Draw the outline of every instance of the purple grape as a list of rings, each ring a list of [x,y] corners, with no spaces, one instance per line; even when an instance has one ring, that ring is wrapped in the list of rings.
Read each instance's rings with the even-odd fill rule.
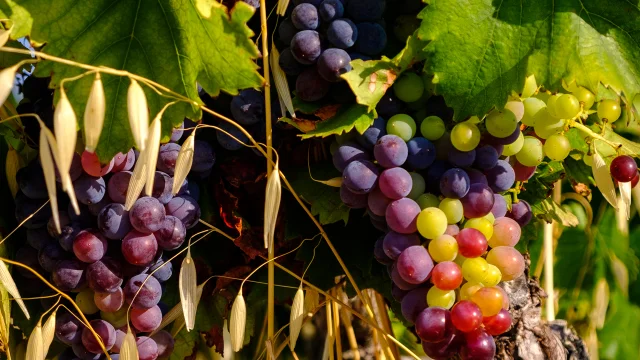
[[[181,139],[184,132],[184,120],[179,126],[173,129],[171,134],[170,141],[176,143]]]
[[[121,309],[124,303],[124,294],[121,288],[117,287],[115,291],[110,293],[108,292],[105,293],[97,292],[94,293],[94,302],[98,308],[100,310],[107,313],[115,312]]]
[[[162,293],[160,282],[154,277],[146,274],[139,274],[134,276],[128,281],[124,287],[125,300],[129,304],[133,303],[133,308],[147,309],[157,305],[160,300]]]
[[[415,137],[407,142],[408,154],[407,162],[409,166],[415,169],[422,170],[427,168],[436,160],[436,149],[434,144],[426,138],[420,137]]]
[[[389,258],[386,254],[383,249],[383,241],[384,237],[379,237],[374,246],[374,258],[380,263],[384,265],[391,264],[393,263],[393,260]]]
[[[484,172],[487,178],[489,185],[493,191],[497,193],[506,191],[512,187],[515,181],[515,173],[511,165],[507,161],[503,160],[498,160],[497,164],[492,168]]]
[[[158,349],[157,345],[154,340],[148,337],[144,336],[136,337],[136,343],[138,350],[138,354],[139,360],[156,360],[158,357]]]
[[[343,173],[343,184],[354,193],[363,194],[369,193],[375,186],[377,182],[379,173],[377,167],[369,161],[365,160],[355,160],[348,164]]]
[[[408,198],[401,198],[403,199],[396,200],[390,203],[386,210],[385,217],[389,228],[398,233],[407,234],[415,233],[417,230],[417,217],[421,210],[419,205],[415,201]]]
[[[237,127],[227,122],[220,122],[219,125],[220,131],[216,131],[216,137],[217,141],[224,149],[232,151],[236,151],[240,149],[245,145],[242,144],[248,144],[249,140]],[[227,133],[231,135],[227,135]]]
[[[386,135],[386,122],[382,117],[377,117],[374,121],[372,125],[362,134],[358,134],[356,137],[357,142],[366,149],[370,150],[374,148],[379,139]]]
[[[180,145],[171,142],[161,145],[158,154],[156,169],[173,176],[175,169],[176,162],[180,149]]]
[[[374,156],[377,162],[382,166],[386,168],[390,168],[402,166],[408,158],[408,150],[407,143],[401,138],[395,135],[383,135],[377,142],[374,147]]]
[[[385,196],[377,186],[368,195],[367,202],[368,208],[372,213],[378,216],[384,217],[386,213],[386,210],[388,206],[393,200]]]
[[[263,121],[265,109],[264,102],[264,94],[254,89],[248,89],[240,92],[238,95],[233,97],[230,106],[230,110],[233,117],[237,122],[243,125],[251,125]]]
[[[37,162],[33,162],[28,165],[18,170],[15,179],[22,193],[27,197],[31,199],[48,199],[48,194],[42,169]]]
[[[487,215],[493,207],[495,200],[493,191],[487,186],[483,184],[477,183],[471,185],[466,196],[461,199],[464,211],[464,216],[467,218],[475,218]]]
[[[319,5],[318,10],[319,14],[323,21],[329,22],[335,19],[341,18],[344,14],[344,6],[341,0],[325,0]]]
[[[327,81],[320,75],[315,67],[310,67],[306,69],[297,77],[295,86],[296,90],[296,96],[302,100],[308,102],[313,102],[321,99],[329,93],[330,86],[330,82]]]
[[[466,151],[461,151],[453,147],[448,153],[448,160],[453,166],[458,167],[468,167],[472,165],[476,159],[476,150]]]
[[[74,316],[70,313],[65,310],[60,313],[56,316],[55,332],[56,338],[63,343],[67,345],[75,344],[81,342],[82,332],[83,326],[81,321]]]
[[[115,330],[116,334],[116,339],[114,345],[111,350],[112,353],[116,353],[115,355],[120,352],[122,344],[126,335],[126,333],[125,329],[117,329]],[[111,354],[112,360],[116,360],[114,358],[114,354]]]
[[[412,179],[410,174],[404,168],[399,167],[384,170],[380,175],[379,180],[379,188],[386,197],[396,200],[405,197],[410,193],[412,186]]]
[[[102,341],[104,347],[108,350],[112,348],[115,342],[116,336],[114,327],[111,324],[104,320],[96,319],[98,320],[92,320],[88,323],[98,335]],[[82,332],[82,343],[89,352],[96,354],[102,353],[102,349],[99,342],[89,328],[84,328]]]
[[[106,292],[115,292],[121,285],[123,283],[122,264],[113,258],[105,257],[103,259],[87,266],[87,278],[90,288],[97,292],[105,293]]]
[[[433,343],[443,341],[451,337],[455,331],[451,318],[450,312],[444,308],[436,307],[430,307],[423,310],[417,317],[415,321],[416,332],[422,341]]]
[[[502,195],[498,194],[494,194],[494,204],[491,210],[491,211],[495,218],[499,218],[505,216],[507,212],[507,205],[506,201]]]
[[[280,55],[279,60],[279,65],[284,72],[288,75],[292,76],[296,76],[300,74],[305,67],[299,63],[295,58],[289,47],[288,48],[283,49]]]
[[[303,3],[294,7],[294,8],[291,14],[291,20],[293,24],[297,29],[302,30],[314,30],[318,28],[319,22],[319,18],[318,13],[316,7],[307,3]]]
[[[27,229],[26,234],[26,240],[29,245],[35,249],[38,250],[42,249],[45,246],[49,244],[54,242],[47,229],[43,228],[37,229]]]
[[[440,183],[440,190],[442,194],[446,197],[455,199],[459,199],[464,197],[468,192],[470,188],[470,180],[467,174],[464,170],[458,168],[454,168],[446,171],[442,176]]]
[[[166,214],[164,206],[155,198],[146,196],[138,199],[134,204],[129,212],[130,222],[133,228],[142,233],[148,234],[152,233],[160,228]]]
[[[430,357],[435,360],[444,360],[449,359],[455,355],[459,354],[462,346],[464,346],[464,334],[459,332],[455,332],[443,341],[431,343],[429,342],[422,342],[422,346],[425,353]]]
[[[149,264],[154,258],[158,248],[157,240],[153,234],[146,234],[133,230],[125,236],[122,242],[121,249],[123,255],[127,262],[133,265],[143,266]]]
[[[491,360],[495,358],[496,348],[495,342],[492,336],[488,334],[482,329],[477,329],[475,330],[464,334],[465,344],[462,348],[462,358],[466,360]]]
[[[511,211],[507,212],[506,216],[513,219],[522,227],[526,226],[531,220],[533,216],[530,204],[524,200],[520,200],[519,202],[512,204]]]
[[[38,254],[38,259],[41,266],[45,271],[50,272],[54,271],[55,268],[58,261],[66,259],[68,254],[59,244],[53,242],[41,248]]]
[[[170,202],[165,205],[166,213],[168,215],[174,216],[182,222],[187,229],[194,227],[198,222],[200,218],[200,208],[196,200],[189,196],[184,195],[174,197]]]
[[[158,358],[168,358],[174,350],[175,341],[170,333],[164,330],[161,330],[154,334],[151,338],[156,342],[158,350]]]
[[[392,288],[391,292],[393,297],[396,301],[401,302],[403,298],[407,295],[409,291],[400,289],[395,283],[392,283]]]
[[[402,234],[391,231],[384,236],[382,244],[383,250],[387,257],[393,260],[397,259],[403,251],[409,247],[419,245],[421,244],[421,240],[417,234]]]
[[[72,350],[79,360],[99,360],[102,358],[102,354],[95,354],[88,351],[82,343],[75,343],[77,344],[72,344]]]
[[[160,309],[157,305],[147,309],[137,308],[132,308],[131,313],[131,321],[134,327],[140,332],[149,332],[153,331],[158,328],[161,322],[162,318],[162,314]]]
[[[107,241],[96,229],[87,229],[89,230],[84,230],[78,233],[74,239],[73,244],[73,252],[80,261],[87,263],[92,263],[101,259],[107,251]]]
[[[165,204],[169,202],[173,196],[172,194],[173,178],[167,174],[159,171],[156,171],[154,175],[154,183],[152,191],[152,197],[156,198],[161,204]]]
[[[488,133],[484,134],[483,140],[487,143],[496,146],[502,146],[506,145],[511,144],[516,141],[519,136],[521,131],[519,126],[517,126],[513,133],[505,138],[501,138],[495,137],[489,134]],[[500,150],[497,154],[501,154],[502,152],[499,148],[495,150]]]
[[[175,216],[167,215],[163,221],[160,229],[154,233],[159,247],[160,249],[169,251],[177,249],[182,245],[186,237],[186,229],[181,221],[177,218]]]
[[[338,171],[343,172],[345,168],[351,161],[358,160],[369,160],[369,155],[363,148],[356,144],[352,142],[345,142],[344,144],[340,145],[337,149],[333,154],[332,158],[333,164]]]
[[[404,103],[399,100],[392,92],[386,92],[376,106],[376,110],[379,116],[387,119],[399,113],[402,113]],[[367,55],[357,54],[352,52],[350,56],[354,59],[358,58],[358,55],[368,57]],[[370,58],[366,60],[370,60]]]
[[[127,193],[132,175],[132,172],[128,171],[124,171],[113,174],[109,180],[107,189],[108,195],[111,200],[116,203],[124,204],[126,200]]]
[[[483,184],[488,186],[488,182],[486,176],[480,171],[476,169],[470,168],[469,168],[465,170],[470,180],[470,184],[474,184],[478,183]]]
[[[401,305],[401,310],[402,314],[407,321],[411,323],[414,323],[419,314],[427,307],[426,296],[429,289],[425,287],[420,287],[410,291],[406,294],[402,300]]]
[[[476,152],[476,157],[475,161],[474,166],[479,169],[484,170],[490,169],[497,165],[499,157],[497,150],[493,146],[489,145],[485,145],[478,148]]]
[[[367,207],[368,195],[366,194],[359,194],[355,193],[349,190],[343,183],[340,188],[340,197],[342,202],[350,208],[359,209]]]
[[[86,205],[99,203],[105,195],[106,189],[105,180],[101,177],[94,177],[87,175],[81,175],[73,184],[77,201]]]
[[[99,215],[97,220],[99,229],[106,238],[115,240],[124,238],[131,229],[131,226],[129,217],[129,213],[121,203],[112,203],[103,208]]]
[[[159,257],[154,264],[152,264],[149,270],[149,274],[156,278],[160,283],[168,281],[172,275],[172,262],[168,261],[163,257]]]
[[[420,284],[426,281],[430,276],[434,266],[434,263],[425,247],[419,245],[415,245],[407,248],[398,257],[396,265],[398,273],[403,279],[409,283],[416,284]]]
[[[321,41],[318,32],[311,30],[304,30],[295,34],[291,40],[290,47],[293,55],[298,62],[307,65],[315,63],[321,54]]]
[[[375,56],[381,53],[387,43],[387,34],[383,27],[377,23],[369,23],[363,22],[357,24],[358,38],[354,46],[355,50],[366,55]]]
[[[350,64],[351,59],[346,51],[338,48],[331,48],[324,51],[318,59],[317,66],[318,73],[326,80],[330,82],[337,82],[342,80],[341,75],[349,72],[352,68]]]
[[[297,30],[289,18],[288,18],[283,21],[282,21],[278,27],[278,34],[281,41],[286,44],[290,44],[294,36],[297,32]]]
[[[83,226],[75,222],[62,228],[61,229],[61,233],[58,237],[58,241],[61,247],[66,251],[71,252],[73,249],[73,241],[79,232],[82,231]]]
[[[88,204],[87,207],[89,211],[92,216],[97,216],[104,207],[112,203],[111,198],[110,200],[109,196],[104,196],[100,202],[93,204]]]
[[[352,21],[348,19],[336,19],[330,23],[328,28],[326,32],[327,38],[332,45],[338,48],[345,49],[352,47],[356,42],[358,38],[358,29]]]
[[[74,259],[64,260],[58,262],[52,274],[52,279],[54,283],[60,290],[67,291],[71,291],[76,290],[84,286],[86,280],[85,273],[86,265]]]
[[[393,263],[391,267],[390,277],[393,283],[394,284],[398,287],[403,290],[408,291],[412,290],[418,287],[418,285],[407,282],[399,275],[396,265],[398,264],[394,263]]]
[[[194,145],[194,156],[191,171],[198,173],[205,173],[211,170],[214,166],[216,157],[212,147],[208,142],[201,140],[195,140]],[[246,143],[247,141],[242,138],[238,138]]]

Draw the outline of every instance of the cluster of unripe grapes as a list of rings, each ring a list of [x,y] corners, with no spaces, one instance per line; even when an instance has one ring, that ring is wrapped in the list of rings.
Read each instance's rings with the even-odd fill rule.
[[[160,301],[164,290],[163,284],[172,276],[172,263],[167,261],[169,252],[175,251],[184,243],[188,230],[197,224],[200,217],[198,180],[210,173],[215,161],[213,150],[207,142],[196,140],[193,163],[189,179],[185,181],[176,196],[172,194],[174,170],[180,147],[177,143],[183,135],[183,130],[175,129],[170,142],[160,146],[152,195],[139,197],[128,211],[124,206],[138,153],[132,149],[125,154],[119,153],[106,164],[101,163],[96,154],[86,151],[81,155],[76,153],[70,172],[75,194],[80,206],[80,214],[76,214],[70,203],[67,211],[59,211],[61,232],[58,233],[49,207],[45,206],[25,223],[27,245],[17,251],[16,260],[29,266],[50,280],[59,289],[69,293],[89,320],[92,328],[101,338],[112,359],[118,359],[120,348],[129,324],[136,335],[140,360],[151,360],[170,357],[175,342],[169,332],[161,331],[149,337],[159,326],[166,308]],[[58,359],[104,359],[101,347],[91,332],[79,321],[78,317],[65,310],[60,310],[57,317],[55,332],[57,340],[70,346]],[[16,197],[16,218],[22,222],[44,204],[48,197],[41,166],[37,160],[18,171],[17,180],[20,190]],[[25,293],[33,293],[33,281],[27,281],[21,286],[26,286]],[[36,278],[31,272],[18,269],[23,276],[29,279]],[[49,298],[42,300],[46,310],[52,305]],[[52,291],[48,290],[42,295],[49,295]],[[68,200],[60,198],[62,205]]]

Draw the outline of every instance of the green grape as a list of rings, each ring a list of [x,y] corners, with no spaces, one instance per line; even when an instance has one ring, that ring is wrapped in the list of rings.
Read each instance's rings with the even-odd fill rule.
[[[512,111],[506,109],[501,112],[495,111],[491,112],[487,117],[485,121],[485,125],[488,132],[492,135],[499,138],[503,138],[508,136],[512,134],[516,129],[518,122],[515,115]]]
[[[461,151],[470,151],[476,148],[481,140],[481,136],[480,131],[476,125],[472,123],[467,121],[456,124],[453,128],[451,132],[451,142],[455,148]]]
[[[593,163],[593,155],[591,155],[585,154],[583,157],[583,162],[587,165],[591,167]]]
[[[433,207],[437,208],[439,206],[440,202],[440,201],[436,195],[429,193],[425,193],[421,195],[415,200],[417,202],[421,209],[422,210],[426,209],[427,208]]]
[[[559,93],[557,94],[552,95],[547,99],[546,103],[549,114],[554,117],[559,117],[557,114],[556,108],[556,104],[557,100],[564,94]]]
[[[350,132],[345,132],[341,134],[336,136],[336,141],[338,145],[342,145],[347,142],[354,140],[358,134],[355,130]]]
[[[460,254],[457,254],[456,258],[453,261],[461,267],[467,259],[467,258]]]
[[[404,102],[408,103],[416,101],[421,98],[424,92],[424,84],[420,76],[416,74],[411,72],[407,72],[402,75],[393,85],[394,92],[398,99]]]
[[[479,218],[473,218],[466,221],[463,228],[473,228],[479,231],[484,235],[486,239],[490,239],[493,234],[493,223],[488,219],[483,217]]]
[[[406,114],[396,114],[389,119],[387,123],[386,129],[388,134],[399,136],[401,138],[406,141],[409,141],[415,135],[416,131],[416,125],[414,119],[410,116]]]
[[[443,211],[447,218],[448,224],[455,224],[462,220],[463,216],[463,206],[460,200],[456,199],[446,198],[441,201],[439,205],[439,209]]]
[[[495,215],[491,212],[489,212],[489,213],[481,218],[488,220],[492,225],[494,224],[496,219],[495,220]]]
[[[471,296],[476,292],[484,286],[480,283],[472,282],[466,282],[466,283],[462,285],[459,292],[460,300],[470,300]]]
[[[552,96],[551,93],[547,92],[538,92],[534,97],[542,101],[546,104],[549,98]]]
[[[621,109],[620,105],[617,100],[605,99],[598,103],[597,110],[597,114],[600,119],[606,119],[610,122],[614,122],[620,117],[621,113]]]
[[[578,115],[580,111],[580,103],[578,99],[574,95],[570,94],[564,94],[556,100],[554,109],[559,118],[564,119],[571,119]]]
[[[581,86],[573,92],[573,93],[578,100],[583,104],[583,109],[585,110],[589,110],[593,105],[595,101],[595,97],[593,93],[587,89]]]
[[[426,184],[424,179],[423,176],[415,172],[411,172],[409,173],[412,179],[412,186],[411,190],[407,196],[409,198],[413,200],[415,200],[424,193],[424,192],[426,188]]]
[[[441,307],[446,309],[450,309],[454,305],[455,301],[455,290],[440,290],[434,286],[429,289],[427,293],[427,303],[429,307]]]
[[[502,276],[502,275],[499,269],[495,265],[489,264],[488,267],[488,271],[487,271],[485,276],[481,283],[486,287],[490,287],[498,285],[501,280]]]
[[[95,303],[94,298],[94,292],[88,288],[83,290],[76,295],[75,301],[78,306],[83,314],[90,315],[96,314],[99,310]]]
[[[458,245],[456,239],[450,235],[444,234],[430,241],[428,247],[428,251],[430,255],[435,262],[452,261],[456,258],[458,250]]]
[[[128,306],[122,306],[118,311],[114,312],[108,312],[100,311],[100,317],[111,324],[116,328],[120,328],[127,325],[127,318]]]
[[[539,111],[547,106],[543,101],[535,97],[531,97],[523,100],[524,112],[522,119],[522,123],[528,126],[534,126],[535,122],[535,116]]]
[[[423,137],[429,140],[433,141],[437,140],[441,138],[445,132],[445,126],[444,122],[440,117],[436,116],[427,116],[422,122],[420,126],[420,130]]]
[[[470,282],[481,283],[481,281],[485,279],[489,270],[489,265],[485,259],[481,257],[477,257],[475,258],[470,258],[466,259],[462,265],[462,270],[463,276],[466,280]]]
[[[564,120],[554,117],[549,114],[548,110],[543,109],[536,114],[534,129],[537,136],[543,139],[545,139],[554,134],[562,131],[565,123]]]
[[[521,121],[524,114],[524,105],[522,101],[516,100],[511,100],[513,101],[509,101],[505,104],[504,109],[508,109],[509,110],[514,114],[517,121]]]
[[[516,154],[521,150],[524,143],[524,136],[522,132],[521,131],[518,137],[513,143],[505,145],[503,148],[502,156],[511,156]]]
[[[534,137],[530,136],[524,136],[524,143],[521,151],[516,154],[516,158],[522,165],[531,167],[539,165],[542,161],[544,157],[543,146],[540,140]]]
[[[565,159],[569,154],[571,150],[571,146],[569,140],[565,135],[559,134],[554,134],[549,137],[546,141],[543,147],[545,154],[552,160],[560,161]]]
[[[443,211],[438,208],[430,207],[421,211],[417,218],[417,225],[418,231],[425,239],[434,239],[444,234],[448,225],[446,216]]]

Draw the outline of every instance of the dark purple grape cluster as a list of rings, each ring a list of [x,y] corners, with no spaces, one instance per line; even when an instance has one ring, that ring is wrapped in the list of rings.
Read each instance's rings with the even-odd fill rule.
[[[351,60],[358,59],[368,60],[380,54],[386,46],[387,36],[382,20],[386,4],[386,0],[294,0],[295,5],[287,18],[279,25],[278,32],[280,41],[288,46],[281,51],[279,62],[280,66],[285,73],[296,78],[295,84],[296,94],[301,100],[310,102],[319,100],[340,87],[341,75],[351,70]],[[343,90],[336,94],[346,94]]]
[[[115,360],[127,330],[127,310],[131,304],[129,317],[132,330],[136,332],[140,360],[151,360],[169,357],[173,349],[173,339],[167,331],[161,331],[151,337],[147,335],[159,327],[166,308],[161,302],[163,283],[172,277],[172,265],[166,253],[177,249],[185,242],[187,231],[198,223],[200,217],[199,190],[195,180],[209,174],[215,162],[214,150],[207,142],[196,140],[194,159],[190,175],[176,196],[172,195],[173,177],[183,132],[182,127],[173,131],[171,142],[160,145],[152,196],[141,195],[128,212],[124,205],[138,153],[134,150],[118,154],[106,164],[101,164],[96,155],[85,151],[82,155],[76,154],[70,172],[81,213],[77,216],[70,203],[66,211],[59,211],[61,233],[57,232],[49,207],[45,206],[25,223],[27,244],[16,252],[16,260],[28,265],[50,279],[60,290],[69,291]],[[65,311],[58,315],[56,323],[56,339],[71,347],[59,358],[80,359],[102,359],[104,355],[94,336],[71,314]],[[20,190],[16,197],[16,218],[21,222],[37,210],[48,198],[42,172],[37,160],[18,171],[17,178]],[[20,271],[25,277],[34,278],[32,272]]]

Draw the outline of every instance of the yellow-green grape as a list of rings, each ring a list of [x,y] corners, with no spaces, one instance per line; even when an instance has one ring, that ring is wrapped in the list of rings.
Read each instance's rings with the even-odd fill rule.
[[[417,227],[420,234],[427,239],[434,239],[444,234],[448,225],[446,216],[443,211],[438,208],[430,207],[421,211],[417,218]]]
[[[487,272],[485,278],[481,281],[482,285],[489,287],[498,285],[502,279],[502,275],[498,267],[494,266],[496,265],[489,264]]]
[[[462,255],[458,253],[455,259],[454,260],[455,263],[461,267],[467,259],[467,258]]]
[[[536,116],[534,128],[536,135],[541,138],[545,139],[554,134],[562,131],[564,127],[565,121],[561,119],[554,117],[549,114],[548,110],[542,109]]]
[[[114,312],[108,312],[100,311],[100,317],[111,324],[116,328],[120,328],[127,325],[127,318],[128,306],[122,306],[118,311]]]
[[[473,218],[466,221],[463,228],[473,228],[479,231],[488,239],[492,238],[493,232],[493,223],[487,219],[483,217],[479,218]]]
[[[548,92],[538,92],[534,97],[538,99],[543,101],[546,104],[549,98],[552,96],[550,92],[546,91]]]
[[[580,111],[580,103],[578,99],[574,95],[570,94],[564,94],[556,100],[554,109],[556,114],[562,119],[571,119],[575,117]]]
[[[539,111],[547,106],[544,101],[539,99],[535,97],[531,97],[523,100],[524,112],[522,119],[522,123],[528,126],[534,126],[535,122],[535,116]]]
[[[452,236],[444,234],[430,241],[428,247],[428,251],[431,257],[435,262],[452,261],[456,258],[458,250],[458,245],[456,239]]]
[[[386,129],[388,134],[399,136],[401,138],[405,141],[409,141],[415,135],[416,131],[416,125],[414,119],[410,116],[406,114],[396,114],[389,119],[387,123]]]
[[[91,315],[96,314],[99,310],[95,303],[94,298],[94,293],[91,289],[87,288],[88,289],[83,290],[76,295],[75,301],[78,306],[83,313],[87,315]]]
[[[530,136],[525,136],[523,146],[520,152],[516,153],[516,158],[522,165],[531,167],[536,166],[540,164],[544,158],[543,146],[540,140],[534,137]]]
[[[620,105],[618,101],[609,99],[606,99],[599,102],[597,108],[597,114],[600,119],[605,119],[610,122],[614,122],[620,117],[621,113],[621,109]]]
[[[453,128],[451,132],[451,141],[453,146],[457,149],[461,151],[471,151],[477,147],[481,139],[481,135],[480,131],[476,125],[472,123],[467,121],[456,124]]]
[[[522,101],[516,100],[512,100],[514,101],[509,101],[505,104],[504,109],[508,109],[509,110],[514,114],[517,121],[521,121],[523,117],[524,113],[524,106]]]
[[[569,140],[565,135],[559,134],[554,134],[549,137],[545,142],[543,148],[546,155],[552,160],[560,161],[565,159],[569,154],[571,150],[571,146]]]
[[[473,294],[483,287],[483,285],[479,283],[473,282],[467,282],[461,286],[459,293],[460,300],[469,300]]]
[[[424,193],[426,188],[426,184],[423,176],[415,172],[409,172],[412,180],[412,186],[411,190],[407,196],[409,199],[415,200]]]
[[[422,210],[423,210],[430,207],[435,207],[437,208],[439,206],[440,202],[439,198],[435,195],[430,193],[425,193],[421,195],[415,200]]]
[[[557,114],[555,106],[557,101],[563,94],[559,93],[560,94],[555,94],[550,96],[547,100],[546,102],[547,106],[547,109],[550,115],[557,118],[559,117]]]
[[[471,282],[480,283],[486,277],[489,270],[489,265],[485,259],[481,257],[471,258],[466,259],[462,265],[463,276],[467,281]]]
[[[455,224],[461,221],[463,217],[463,206],[460,200],[456,199],[446,198],[441,201],[439,205],[439,209],[443,211],[447,218],[448,224]]]
[[[585,154],[583,157],[583,161],[586,165],[591,166],[592,166],[593,162],[593,155],[591,155]]]
[[[585,110],[589,110],[593,105],[595,101],[595,97],[593,93],[587,89],[581,86],[576,90],[573,93],[576,97],[583,105],[583,109]]]
[[[492,135],[499,138],[503,138],[508,136],[512,134],[515,130],[517,126],[517,121],[515,116],[513,112],[507,109],[500,111],[494,111],[490,113],[487,117],[485,121],[485,125],[488,132]]]
[[[488,220],[492,225],[494,224],[496,219],[495,220],[495,215],[491,212],[489,212],[489,213],[481,218]]]
[[[439,139],[442,137],[446,130],[444,122],[440,117],[436,116],[427,116],[422,122],[420,126],[420,130],[423,137],[429,140],[434,141]]]
[[[455,301],[455,290],[440,290],[434,286],[429,289],[427,293],[427,303],[429,307],[441,307],[446,309],[450,309],[454,305]]]
[[[415,73],[409,72],[404,72],[400,78],[395,81],[393,88],[395,95],[402,101],[408,103],[416,101],[421,98],[424,92],[424,84],[421,77]]]
[[[521,150],[524,143],[524,136],[522,132],[520,132],[518,137],[514,142],[510,144],[504,145],[502,155],[507,156],[511,156],[516,154]]]

